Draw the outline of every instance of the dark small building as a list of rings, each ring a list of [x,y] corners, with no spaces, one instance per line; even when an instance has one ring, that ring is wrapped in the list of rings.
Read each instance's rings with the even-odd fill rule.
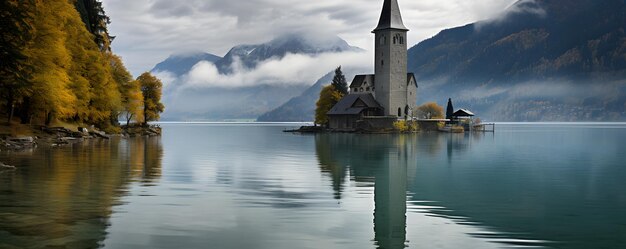
[[[327,114],[329,117],[329,124],[330,128],[335,130],[350,131],[356,130],[358,125],[357,123],[365,117],[372,116],[382,116],[383,109],[371,93],[353,93],[347,95],[340,100]]]
[[[452,123],[462,127],[467,131],[469,131],[473,122],[472,118],[476,115],[472,112],[468,110],[464,109],[458,109],[452,116]]]

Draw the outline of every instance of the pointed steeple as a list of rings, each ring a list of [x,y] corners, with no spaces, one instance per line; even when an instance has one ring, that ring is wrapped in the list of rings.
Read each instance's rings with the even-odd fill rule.
[[[408,29],[404,26],[397,0],[385,0],[384,2],[382,11],[378,25],[374,30],[374,32],[381,30],[388,29],[394,29],[408,31]]]

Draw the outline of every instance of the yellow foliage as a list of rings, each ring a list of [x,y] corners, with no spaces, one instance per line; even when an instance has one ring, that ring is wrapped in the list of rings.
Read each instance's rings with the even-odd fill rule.
[[[147,72],[141,75],[137,80],[141,88],[141,91],[143,95],[143,109],[144,123],[147,123],[151,121],[156,121],[160,119],[160,115],[164,110],[164,106],[161,102],[162,88],[162,83],[159,79]]]
[[[107,49],[100,49],[93,34],[89,31],[75,7],[75,1],[65,0],[52,1],[34,0],[18,4],[17,1],[12,0],[6,5],[28,14],[25,19],[29,25],[19,25],[26,30],[11,33],[11,37],[18,33],[27,34],[22,36],[17,54],[23,54],[17,62],[11,62],[16,66],[6,70],[0,70],[2,78],[0,82],[0,95],[9,99],[6,105],[16,107],[25,122],[34,117],[49,124],[55,120],[92,124],[102,128],[117,125],[118,116],[124,111],[132,113],[135,119],[142,118],[144,105],[142,93],[138,82],[134,81],[119,57],[114,55]],[[18,88],[16,83],[7,84],[3,82],[11,80],[5,74],[17,79],[19,75],[25,75]],[[148,105],[153,109],[162,111],[164,107],[159,101]],[[156,91],[160,100],[160,84]],[[9,15],[7,11],[2,11],[2,16]],[[108,46],[107,38],[105,37],[104,45]],[[6,95],[4,89],[10,90]],[[25,68],[21,72],[18,68]],[[17,13],[13,19],[18,18]],[[106,24],[100,25],[106,28]]]
[[[399,120],[393,123],[393,125],[394,129],[401,132],[410,132],[417,131],[419,128],[419,124],[418,126],[417,122],[411,121]]]
[[[400,120],[393,123],[394,129],[401,132],[405,132],[409,130],[409,126],[408,126],[406,121],[402,120]]]
[[[344,95],[336,89],[333,85],[328,85],[321,90],[319,99],[316,104],[315,119],[315,123],[324,125],[328,123],[329,121],[327,114],[333,106],[339,102]]]
[[[64,23],[68,17],[66,8],[74,9],[67,1],[43,1],[36,4],[34,26],[35,33],[33,41],[27,49],[27,52],[34,69],[31,77],[32,89],[31,93],[27,98],[33,113],[37,113],[49,120],[52,115],[61,118],[70,118],[74,113],[73,107],[76,101],[76,97],[70,90],[70,78],[67,72],[71,65],[71,57],[65,45],[66,40],[68,39],[67,34],[58,28],[59,23]]]
[[[444,118],[444,114],[443,107],[439,106],[437,103],[433,102],[429,102],[417,108],[416,113],[418,118],[427,119],[442,119]]]

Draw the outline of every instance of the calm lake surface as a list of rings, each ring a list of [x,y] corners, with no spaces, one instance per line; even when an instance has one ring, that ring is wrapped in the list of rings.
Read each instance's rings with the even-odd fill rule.
[[[23,152],[0,152],[0,161],[19,167],[14,171],[0,171],[0,248],[337,248],[528,248],[626,248],[626,124],[499,124],[495,133],[465,134],[367,135],[343,134],[303,135],[281,132],[294,124],[260,125],[210,124],[163,124],[164,133],[161,138],[112,139],[56,148],[44,148]]]

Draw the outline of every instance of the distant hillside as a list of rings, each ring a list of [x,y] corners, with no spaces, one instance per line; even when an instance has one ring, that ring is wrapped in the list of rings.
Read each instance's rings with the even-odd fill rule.
[[[289,101],[275,109],[260,116],[256,121],[265,122],[306,122],[313,121],[316,104],[320,92],[322,88],[330,83],[334,75],[334,71],[324,76],[320,79],[312,86],[306,90],[300,95],[289,100]]]
[[[256,121],[265,122],[309,122],[314,120],[314,117],[316,105],[320,93],[323,87],[330,84],[334,75],[334,71],[333,71],[320,78],[315,84],[306,90],[300,95],[293,98],[277,108],[260,116]],[[349,84],[354,76],[358,73],[363,73],[362,70],[357,70],[346,68],[342,68]]]
[[[448,97],[456,99],[458,104],[473,109],[492,120],[537,121],[624,120],[626,104],[624,81],[626,74],[626,4],[624,0],[541,0],[529,1],[525,0],[515,3],[502,17],[442,31],[437,35],[416,45],[409,50],[409,70],[417,74],[420,85],[420,102],[433,100],[443,104]]]
[[[162,72],[167,71],[177,76],[181,76],[189,72],[192,68],[196,64],[201,61],[206,61],[214,63],[222,59],[223,58],[212,54],[201,52],[184,54],[177,55],[173,55],[169,57],[164,61],[157,64],[150,72]]]

